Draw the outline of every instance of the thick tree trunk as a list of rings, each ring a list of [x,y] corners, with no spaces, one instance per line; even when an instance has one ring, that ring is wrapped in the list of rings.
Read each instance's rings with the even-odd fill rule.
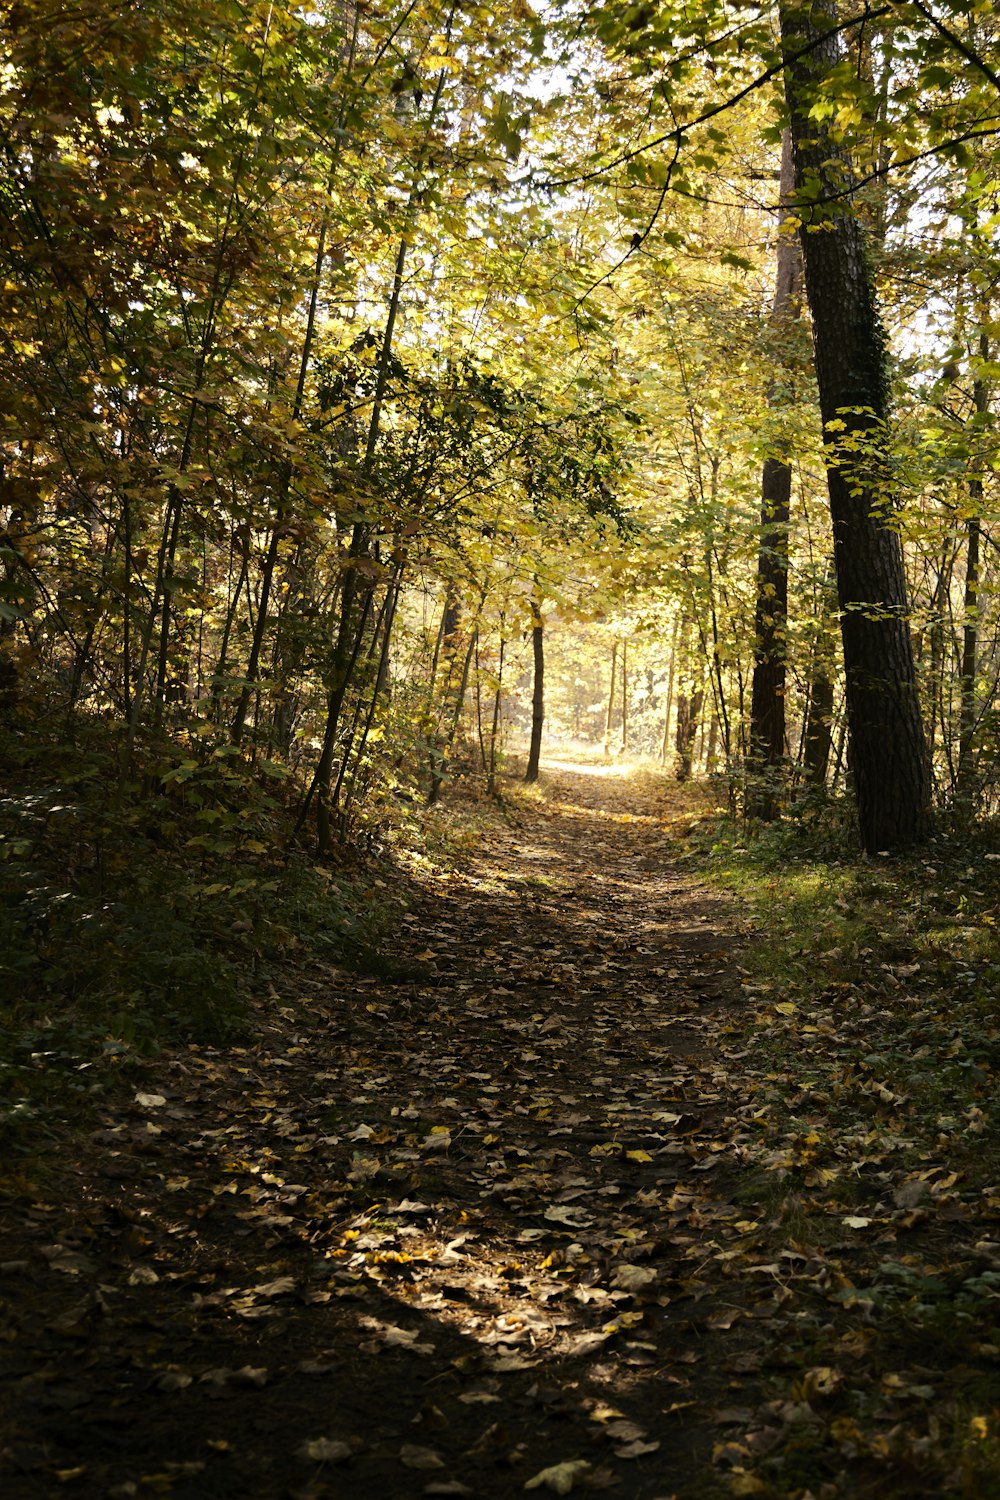
[[[860,221],[851,204],[849,165],[825,125],[809,116],[817,88],[839,61],[835,7],[827,0],[804,6],[785,0],[781,7],[782,40],[786,58],[786,88],[794,145],[798,215],[801,220],[806,289],[813,322],[814,351],[824,433],[842,633],[854,780],[862,845],[869,852],[907,847],[927,835],[929,819],[929,775],[907,616],[907,600],[900,537],[892,524],[886,446],[887,384],[885,337],[877,314]]]

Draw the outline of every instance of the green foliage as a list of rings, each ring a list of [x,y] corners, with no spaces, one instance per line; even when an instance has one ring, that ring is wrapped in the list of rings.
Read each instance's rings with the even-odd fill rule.
[[[44,1096],[48,1075],[88,1070],[128,1053],[141,1055],[175,1040],[217,1043],[244,1035],[254,1002],[283,983],[288,969],[320,960],[371,965],[388,905],[360,863],[337,873],[282,850],[289,817],[266,765],[252,768],[232,755],[198,746],[181,754],[167,742],[125,782],[98,724],[68,745],[40,735],[3,736],[2,751],[8,785],[15,777],[22,790],[0,803],[0,991],[4,998],[0,1066],[8,1072],[13,1100]]]

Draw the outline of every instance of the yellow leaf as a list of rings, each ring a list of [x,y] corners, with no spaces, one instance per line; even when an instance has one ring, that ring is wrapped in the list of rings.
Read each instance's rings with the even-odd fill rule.
[[[524,1488],[530,1490],[546,1487],[559,1495],[566,1495],[572,1490],[577,1479],[583,1478],[591,1469],[591,1464],[584,1460],[571,1460],[550,1467],[541,1471],[525,1483]]]
[[[729,1477],[730,1492],[736,1496],[751,1496],[765,1494],[768,1488],[764,1481],[753,1475],[737,1469]]]
[[[627,1159],[638,1162],[652,1162],[653,1158],[651,1154],[644,1150],[640,1149],[625,1152]]]

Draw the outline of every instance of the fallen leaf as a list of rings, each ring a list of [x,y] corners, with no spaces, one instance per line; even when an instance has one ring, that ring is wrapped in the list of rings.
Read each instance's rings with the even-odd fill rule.
[[[729,1488],[732,1495],[739,1497],[762,1495],[768,1492],[769,1486],[756,1476],[737,1468],[729,1476]]]
[[[270,1282],[255,1286],[250,1289],[250,1294],[259,1298],[269,1299],[293,1294],[296,1290],[297,1283],[294,1277],[285,1276],[277,1278]]]
[[[649,1286],[657,1280],[657,1273],[654,1269],[625,1263],[617,1266],[611,1280],[611,1285],[633,1294],[637,1293]]]
[[[138,1265],[129,1273],[128,1282],[129,1286],[152,1285],[158,1284],[160,1277],[150,1266]]]
[[[404,1466],[418,1470],[427,1470],[445,1467],[443,1461],[434,1450],[414,1444],[403,1444],[400,1450],[399,1457]]]
[[[657,1451],[660,1446],[660,1441],[646,1442],[636,1440],[615,1450],[615,1456],[620,1459],[635,1459]]]
[[[571,1460],[552,1466],[541,1471],[525,1483],[524,1488],[530,1490],[546,1487],[559,1495],[565,1495],[571,1492],[577,1480],[582,1478],[591,1471],[592,1465],[586,1460]]]
[[[351,1457],[352,1449],[346,1442],[324,1438],[304,1441],[296,1451],[295,1456],[301,1461],[314,1463],[341,1462]]]
[[[741,1308],[726,1308],[710,1315],[706,1321],[706,1327],[713,1330],[720,1331],[727,1331],[741,1318],[745,1315]]]
[[[646,1437],[646,1430],[637,1424],[624,1420],[611,1420],[605,1428],[605,1432],[613,1439],[622,1443],[638,1441]],[[590,1420],[601,1420],[598,1414],[594,1413]]]
[[[588,1227],[593,1223],[593,1219],[581,1208],[570,1205],[554,1205],[544,1211],[543,1216],[547,1221],[567,1226],[574,1229]]]

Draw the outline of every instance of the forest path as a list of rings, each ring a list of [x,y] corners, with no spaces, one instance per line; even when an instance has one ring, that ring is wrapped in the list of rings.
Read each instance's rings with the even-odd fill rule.
[[[69,1149],[49,1193],[10,1216],[3,1278],[14,1298],[5,1335],[10,1383],[0,1426],[0,1489],[7,1500],[67,1493],[121,1500],[137,1497],[356,1497],[360,1500],[611,1490],[625,1500],[732,1493],[712,1468],[712,1439],[749,1415],[771,1307],[768,1276],[750,1298],[726,1277],[731,1250],[753,1227],[739,1203],[739,1114],[753,1106],[712,1042],[740,995],[733,957],[735,913],[675,864],[669,831],[691,811],[664,782],[566,762],[549,769],[544,799],[467,856],[462,870],[421,876],[392,956],[405,980],[312,971],[293,1002],[268,1009],[252,1046],[182,1049],[157,1062],[134,1100]]]

